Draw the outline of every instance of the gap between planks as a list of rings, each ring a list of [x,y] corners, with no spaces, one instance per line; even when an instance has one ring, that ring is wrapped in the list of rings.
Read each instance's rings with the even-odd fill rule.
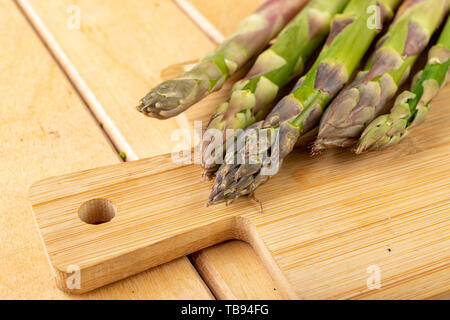
[[[120,149],[118,149],[115,142],[105,128],[105,123],[99,115],[90,107],[89,100],[87,100],[87,96],[80,91],[80,87],[87,87],[81,77],[77,74],[83,83],[78,86],[74,81],[67,71],[62,61],[70,64],[69,60],[57,43],[51,34],[41,22],[41,24],[50,37],[48,40],[43,35],[44,30],[41,31],[33,20],[31,14],[39,18],[35,13],[34,15],[29,5],[20,0],[12,0],[18,9],[35,33],[36,35],[43,44],[53,59],[70,83],[88,111],[100,129],[100,130],[119,160],[123,162],[123,160],[120,156]],[[50,44],[54,44],[61,52],[63,56],[58,57],[53,50]],[[92,96],[97,106],[101,104],[96,100],[92,92],[88,97]],[[106,121],[106,128],[112,125],[112,121]],[[71,68],[77,73],[76,69],[72,64]],[[30,12],[26,11],[30,9]]]
[[[195,24],[199,27],[200,30],[212,41],[217,45],[223,42],[225,38],[223,34],[202,14],[192,4],[186,0],[172,0],[191,20]]]
[[[298,298],[287,282],[278,266],[263,263],[264,257],[267,258],[268,253],[256,250],[255,244],[250,241],[243,243],[237,240],[232,240],[229,242],[220,244],[200,251],[190,255],[190,259],[204,281],[217,299],[225,300],[244,299],[270,299],[270,300],[287,298],[294,299]],[[172,0],[186,15],[210,40],[219,45],[224,41],[225,37],[196,7],[187,0]],[[236,264],[231,267],[226,266],[223,260],[217,256],[225,256],[229,260],[233,259],[229,265]],[[277,291],[277,287],[284,288],[285,296]],[[229,272],[236,267],[237,272]],[[233,279],[238,281],[233,283]],[[247,283],[241,285],[243,281]],[[252,270],[248,270],[249,266]],[[254,277],[258,274],[257,278]]]
[[[126,139],[114,124],[113,120],[110,118],[103,107],[71,61],[38,15],[26,0],[15,0],[16,3],[44,43],[48,48],[51,53],[64,72],[95,117],[108,137],[115,147],[115,149],[126,153],[128,160],[138,160],[139,158]]]
[[[27,0],[13,0],[33,28],[38,36],[45,45],[66,76],[85,103],[88,109],[104,133],[105,137],[109,142],[118,155],[120,151],[124,151],[127,155],[126,161],[134,161],[139,159],[138,155],[133,149],[124,136],[114,123],[113,119],[109,116],[94,93],[89,87],[74,65],[35,10],[31,6]],[[223,34],[215,28],[213,24],[191,4],[185,0],[172,0],[177,6],[209,39],[216,44],[220,44],[225,38]],[[193,264],[202,280],[210,287],[212,283],[212,279],[208,279],[207,275],[199,269],[195,262]],[[189,121],[183,114],[175,120],[181,128],[185,128],[189,126]],[[262,265],[261,261],[256,256],[257,264]],[[275,296],[270,298],[276,298]],[[119,159],[123,160],[118,156]]]
[[[31,6],[27,0],[13,0],[19,8],[48,49],[81,97],[89,108],[95,118],[118,153],[122,151],[126,153],[128,161],[134,161],[140,158],[114,123],[113,119],[109,116],[95,95],[57,41],[36,12]],[[183,13],[212,41],[216,44],[220,44],[224,40],[224,36],[191,4],[185,0],[172,0]],[[190,129],[189,122],[185,115],[182,114],[174,119],[181,128]]]

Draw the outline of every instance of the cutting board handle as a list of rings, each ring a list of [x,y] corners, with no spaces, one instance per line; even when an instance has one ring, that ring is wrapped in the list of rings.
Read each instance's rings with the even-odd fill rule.
[[[201,169],[196,165],[178,166],[172,162],[169,154],[147,159],[108,166],[43,180],[30,187],[30,199],[38,228],[55,275],[58,287],[65,292],[83,293],[217,244],[234,239],[246,241],[252,245],[273,278],[282,295],[287,298],[295,298],[295,293],[287,282],[248,216],[261,216],[258,205],[251,201],[242,200],[232,206],[219,205],[206,208],[205,203],[212,183],[201,182]]]

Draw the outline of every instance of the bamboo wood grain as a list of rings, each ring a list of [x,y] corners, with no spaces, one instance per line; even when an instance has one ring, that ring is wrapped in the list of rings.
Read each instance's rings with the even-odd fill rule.
[[[9,0],[0,1],[0,16],[4,25],[0,29],[0,125],[1,157],[0,176],[2,180],[0,187],[0,299],[177,299],[208,299],[212,297],[197,273],[185,257],[82,296],[67,295],[56,288],[33,218],[27,195],[29,185],[37,179],[120,162],[119,158],[106,137],[58,66],[13,2]]]
[[[264,205],[264,214],[260,213],[256,204],[244,199],[228,207],[223,205],[205,208],[204,204],[211,184],[199,182],[200,167],[194,165],[173,167],[168,156],[164,156],[96,169],[44,180],[32,186],[30,195],[36,217],[51,260],[63,285],[66,276],[65,269],[70,263],[81,266],[84,281],[80,293],[145,269],[230,239],[239,239],[249,242],[260,257],[283,298],[341,299],[374,298],[425,298],[450,289],[449,269],[450,261],[448,249],[450,242],[448,231],[450,224],[449,172],[450,138],[447,124],[450,120],[448,105],[450,90],[448,85],[436,99],[428,122],[417,128],[399,147],[382,152],[356,156],[346,151],[333,151],[313,159],[302,151],[294,152],[288,159],[279,175],[259,190],[257,195]],[[78,218],[77,210],[84,202],[95,198],[108,199],[117,206],[117,214],[112,221],[99,225],[87,225]],[[371,290],[367,287],[367,269],[376,265],[381,271],[381,289]]]
[[[164,68],[176,62],[198,57],[201,50],[207,51],[210,45],[198,31],[192,32],[191,23],[177,12],[173,12],[176,8],[167,1],[155,1],[139,2],[139,6],[125,5],[126,15],[122,12],[121,1],[110,1],[100,17],[95,13],[100,6],[100,1],[49,1],[45,2],[37,1],[18,1],[66,71],[105,128],[117,148],[126,152],[129,160],[171,151],[175,143],[167,141],[173,128],[167,129],[166,121],[151,121],[129,110],[133,101],[129,98],[130,92],[135,93],[137,88],[143,88],[142,79],[151,79],[144,84],[149,87],[157,83]],[[236,282],[228,281],[229,288],[237,298],[244,298],[242,287],[246,287],[248,292],[259,292],[259,298],[273,298],[274,294],[272,286],[262,286],[273,281],[270,277],[265,278],[267,272],[255,273],[254,268],[259,263],[258,271],[263,269],[255,255],[248,255],[250,248],[246,243],[231,249],[235,256],[239,255],[240,271],[248,273],[241,279],[233,278]],[[205,128],[215,107],[226,99],[234,81],[246,73],[245,68],[226,83],[223,89],[204,100],[177,119],[177,125],[192,130],[193,121],[202,120]],[[235,0],[227,2],[212,1],[208,2],[205,13],[211,18],[211,8],[223,10],[233,7],[232,14],[226,20],[230,30],[221,30],[228,33],[236,26],[240,19],[255,9],[260,1],[247,1],[244,8],[237,10],[238,4]],[[80,7],[82,20],[80,31],[60,27],[65,24],[68,17],[66,10],[70,3]],[[221,274],[231,274],[227,264],[218,260],[217,271]],[[142,11],[148,14],[147,28],[142,28],[143,24],[134,22],[143,16]],[[104,78],[111,79],[120,90],[104,85]],[[169,24],[183,25],[183,28],[176,27],[167,29],[167,21],[173,21]],[[155,146],[154,141],[160,141],[161,132],[165,133],[163,142]],[[146,39],[143,43],[128,43],[135,39]],[[212,259],[210,266],[215,266],[215,255],[209,255]],[[121,20],[119,29],[117,22],[118,16]],[[110,96],[110,91],[114,89],[114,97]],[[188,48],[186,53],[178,48]],[[239,254],[239,249],[248,246]],[[212,19],[213,24],[218,24],[217,20]],[[196,49],[191,43],[196,43]],[[130,77],[130,69],[133,73]]]

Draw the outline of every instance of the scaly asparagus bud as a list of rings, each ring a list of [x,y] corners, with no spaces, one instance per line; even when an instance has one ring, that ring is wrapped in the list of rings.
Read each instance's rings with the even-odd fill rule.
[[[246,160],[244,164],[232,164],[228,161],[219,168],[208,204],[214,204],[222,202],[232,202],[240,196],[251,194],[272,176],[276,174],[285,157],[291,152],[299,137],[307,132],[317,124],[323,111],[331,100],[349,79],[379,30],[375,28],[369,28],[368,22],[372,16],[370,8],[378,4],[381,9],[381,24],[388,17],[392,16],[392,11],[400,1],[396,0],[352,0],[347,6],[343,13],[338,15],[333,19],[329,36],[323,49],[314,65],[304,78],[301,84],[293,93],[282,99],[257,130],[259,136],[264,136],[264,132],[269,133],[270,139],[262,139],[263,152],[255,156],[249,151],[256,147],[250,138],[248,143],[242,143],[240,148],[228,158],[234,159],[243,154]],[[265,147],[264,141],[271,141],[270,147]]]
[[[437,28],[442,17],[446,12],[446,0],[406,0],[400,9],[395,20],[387,33],[380,39],[376,50],[365,69],[359,73],[354,81],[344,90],[339,94],[326,111],[321,121],[318,137],[313,147],[314,153],[333,147],[347,147],[356,143],[362,131],[383,109],[388,101],[392,99],[400,86],[408,77],[411,69],[417,58],[427,45],[432,35]]]
[[[208,125],[208,129],[214,129],[221,133],[220,136],[212,137],[211,141],[205,141],[203,145],[203,161],[204,175],[210,179],[218,168],[220,160],[223,156],[223,152],[216,152],[216,138],[221,139],[224,143],[226,135],[219,131],[244,129],[256,122],[262,120],[267,114],[280,89],[286,85],[289,81],[302,73],[306,62],[325,39],[330,27],[331,20],[336,13],[341,12],[349,0],[312,0],[280,34],[276,42],[259,56],[249,73],[234,85],[230,99],[218,106]]]
[[[252,57],[261,51],[270,42],[298,11],[304,4],[306,0],[267,0],[251,15],[242,21],[235,32],[230,36],[213,52],[207,55],[191,70],[180,75],[174,79],[164,82],[149,92],[141,101],[137,109],[145,115],[160,119],[166,119],[178,115],[211,93],[220,89],[226,80]]]
[[[382,149],[395,145],[400,142],[402,138],[406,136],[409,128],[424,122],[431,104],[432,100],[438,93],[441,87],[445,85],[450,66],[450,18],[449,18],[437,43],[430,51],[428,57],[428,62],[424,69],[414,79],[411,91],[406,91],[399,95],[390,113],[379,117],[369,124],[362,135],[356,151],[358,154],[367,151]]]

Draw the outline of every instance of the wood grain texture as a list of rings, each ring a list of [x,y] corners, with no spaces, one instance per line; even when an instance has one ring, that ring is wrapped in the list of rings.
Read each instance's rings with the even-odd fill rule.
[[[0,141],[2,141],[0,174],[2,181],[0,188],[0,275],[0,299],[183,299],[212,298],[210,293],[193,267],[185,257],[82,296],[67,295],[56,288],[33,218],[27,195],[29,185],[37,179],[120,162],[119,158],[102,131],[37,36],[12,1],[0,1],[0,16],[4,25],[0,30]]]
[[[43,181],[34,185],[31,191],[31,198],[36,216],[51,259],[63,281],[66,277],[64,271],[68,264],[79,264],[86,275],[82,290],[88,290],[117,278],[230,239],[238,239],[249,242],[263,261],[282,297],[315,299],[426,298],[450,290],[449,228],[450,224],[449,171],[450,139],[448,123],[450,119],[450,86],[446,86],[436,99],[428,121],[413,131],[411,135],[396,148],[360,156],[339,150],[314,158],[301,151],[294,152],[287,160],[281,172],[256,193],[264,205],[264,214],[260,213],[256,204],[244,199],[228,207],[223,205],[205,208],[204,204],[209,193],[210,183],[199,183],[200,168],[194,165],[174,168],[168,157],[164,156],[72,174]],[[76,215],[81,204],[93,198],[109,199],[118,207],[118,213],[112,221],[98,226],[86,225]],[[381,288],[372,290],[367,287],[367,267],[377,266],[381,272]],[[106,267],[110,278],[101,277]]]
[[[45,1],[18,1],[24,7],[29,9],[25,12],[32,18],[34,24],[48,44],[54,39],[55,46],[49,46],[75,84],[79,84],[80,91],[85,93],[85,97],[94,113],[98,108],[105,113],[95,115],[102,123],[118,149],[125,150],[131,160],[150,155],[169,152],[176,142],[166,142],[172,129],[166,126],[166,121],[152,121],[124,107],[132,99],[128,96],[143,86],[142,79],[146,80],[144,85],[152,86],[160,80],[159,75],[174,63],[200,57],[199,51],[212,47],[197,31],[192,32],[191,23],[177,12],[173,12],[175,7],[169,3],[160,1],[140,2],[138,6],[125,5],[125,15],[120,4],[124,1],[110,1],[99,17],[98,9],[101,5],[102,1]],[[256,273],[252,268],[259,263],[259,271],[263,266],[254,256],[246,253],[250,250],[250,245],[242,244],[229,249],[237,256],[241,247],[246,247],[239,256],[240,270],[248,273],[238,282],[229,284],[230,289],[237,298],[245,298],[247,294],[241,295],[244,285],[249,293],[259,290],[260,297],[273,297],[273,286],[261,286],[272,281],[271,277],[265,278],[267,272]],[[213,94],[190,109],[178,119],[178,125],[192,129],[192,121],[201,120],[204,128],[216,106],[227,99],[232,85],[236,79],[240,79],[248,69],[250,64],[228,81],[222,90]],[[66,10],[70,3],[80,7],[82,20],[80,31],[64,28],[68,17]],[[217,271],[222,274],[230,274],[226,264],[218,260]],[[241,15],[232,15],[227,20],[233,29],[237,24]],[[243,17],[255,9],[259,3],[255,1],[252,5],[246,3],[246,10]],[[208,8],[227,9],[222,7],[226,2],[207,3]],[[112,79],[114,86],[104,86],[103,78]],[[141,21],[144,14],[140,10],[152,18],[145,20],[146,25]],[[130,43],[134,38],[129,35],[135,35],[141,42]],[[114,89],[114,97],[109,96],[110,91]],[[159,139],[161,132],[164,132],[164,139]],[[211,260],[210,267],[215,266],[215,261]],[[163,141],[155,146],[153,141]],[[95,97],[94,101],[89,101],[91,96]],[[116,103],[110,99],[125,102]],[[187,24],[186,28],[177,26]],[[185,52],[178,48],[187,48]],[[89,52],[88,56],[81,51]],[[192,48],[194,42],[197,48]],[[223,245],[220,251],[224,251]],[[209,255],[214,259],[215,255]]]
[[[108,123],[107,130],[118,149],[127,152],[129,160],[170,152],[177,143],[171,140],[171,132],[180,127],[184,127],[188,125],[184,115],[170,120],[160,121],[146,117],[133,110],[140,98],[161,81],[160,72],[169,65],[199,58],[214,47],[210,40],[169,0],[132,1],[110,0],[106,2],[102,0],[51,0],[47,1],[31,0],[18,0],[34,24],[48,44],[52,44],[52,51],[58,59],[77,87],[99,119]],[[66,26],[70,15],[67,11],[73,5],[77,6],[81,14],[80,30],[71,30]]]

